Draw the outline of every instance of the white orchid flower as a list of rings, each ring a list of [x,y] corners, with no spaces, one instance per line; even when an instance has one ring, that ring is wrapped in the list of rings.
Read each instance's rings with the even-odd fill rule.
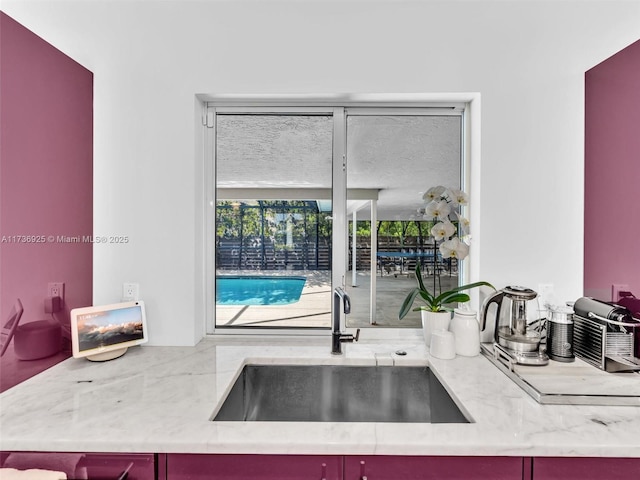
[[[462,260],[468,256],[469,250],[469,246],[463,242],[457,237],[455,237],[442,243],[439,248],[441,254],[443,258],[454,258]]]
[[[431,235],[437,240],[442,240],[450,237],[456,232],[456,228],[451,222],[447,221],[445,222],[440,222],[435,225],[431,230]]]
[[[449,189],[450,196],[449,197],[451,201],[455,206],[464,205],[468,205],[469,201],[469,195],[464,192],[460,190],[456,189]]]
[[[432,201],[441,198],[446,189],[444,186],[436,186],[428,189],[426,193],[423,196],[423,200],[428,201]]]
[[[470,233],[470,222],[467,218],[460,215],[458,215],[459,226],[461,231],[463,235],[469,235]]]
[[[440,200],[442,201],[433,200],[426,206],[425,211],[425,217],[431,219],[435,218],[439,220],[445,220],[448,216],[451,211],[450,205],[446,201]]]

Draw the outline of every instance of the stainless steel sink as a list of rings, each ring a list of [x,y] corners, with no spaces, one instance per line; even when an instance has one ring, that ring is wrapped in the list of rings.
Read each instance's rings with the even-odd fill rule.
[[[322,422],[470,423],[428,367],[304,365],[246,365],[212,421],[289,421]]]

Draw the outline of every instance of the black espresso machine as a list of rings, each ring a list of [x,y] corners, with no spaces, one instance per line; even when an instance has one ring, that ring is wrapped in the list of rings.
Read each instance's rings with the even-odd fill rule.
[[[574,323],[573,346],[575,355],[584,361],[602,370],[609,372],[629,372],[640,371],[640,359],[636,355],[635,342],[636,336],[640,335],[640,321],[634,318],[630,310],[618,304],[605,302],[588,297],[581,297],[575,302],[573,319]]]

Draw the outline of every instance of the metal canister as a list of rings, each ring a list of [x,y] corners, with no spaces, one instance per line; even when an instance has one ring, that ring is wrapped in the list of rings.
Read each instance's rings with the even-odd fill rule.
[[[547,322],[547,355],[553,360],[563,362],[573,362],[575,359],[573,348],[574,325],[573,318],[573,309],[569,307],[552,307],[551,314]]]

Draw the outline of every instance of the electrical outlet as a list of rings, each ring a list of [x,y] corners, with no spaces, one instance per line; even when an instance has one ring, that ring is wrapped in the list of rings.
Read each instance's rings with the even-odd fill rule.
[[[611,300],[612,302],[616,302],[620,300],[620,292],[629,291],[630,291],[629,286],[628,284],[613,284],[612,287],[612,293]]]
[[[64,286],[65,286],[64,282],[49,282],[48,285],[47,297],[60,297],[61,300],[64,300]]]
[[[139,294],[139,283],[123,283],[123,290],[122,301],[137,301]]]

